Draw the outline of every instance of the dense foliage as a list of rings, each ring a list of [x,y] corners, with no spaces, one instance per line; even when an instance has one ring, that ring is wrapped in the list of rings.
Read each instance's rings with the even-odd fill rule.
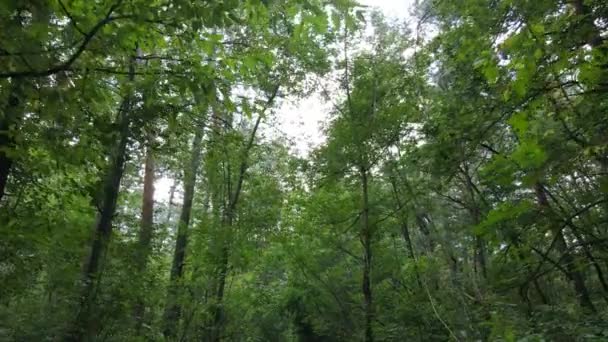
[[[158,0],[30,0],[0,1],[0,341],[600,341],[608,339],[608,5],[604,0],[435,0],[417,1],[410,22],[398,23],[350,0],[226,0],[222,1]],[[271,129],[272,117],[286,103],[321,90],[333,107],[325,125],[326,141],[304,156],[293,153],[288,138]]]

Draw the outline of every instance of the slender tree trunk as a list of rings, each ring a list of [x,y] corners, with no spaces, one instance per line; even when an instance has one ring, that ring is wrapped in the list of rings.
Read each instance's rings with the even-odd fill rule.
[[[136,267],[136,271],[142,281],[151,247],[151,241],[153,233],[154,197],[154,186],[155,174],[154,155],[151,146],[151,142],[149,140],[146,154],[144,173],[144,181],[143,196],[142,211],[141,228],[139,234],[139,239],[135,257]],[[140,293],[134,308],[135,330],[139,335],[144,319],[145,304],[143,298],[143,293]],[[148,139],[152,140],[152,135]]]
[[[538,281],[538,279],[535,279],[533,282],[535,288],[541,300],[541,303],[548,306],[549,302],[546,295],[544,293]]]
[[[92,320],[94,303],[100,266],[105,255],[112,231],[112,222],[116,208],[120,185],[123,174],[126,157],[126,149],[130,132],[130,113],[132,106],[131,95],[127,95],[123,100],[118,113],[118,125],[119,129],[118,142],[111,153],[109,167],[107,171],[103,185],[103,193],[101,206],[94,229],[94,234],[90,253],[84,267],[83,276],[83,290],[76,320],[64,341],[81,341],[92,335],[99,328],[94,325],[99,325],[99,316]],[[131,62],[129,80],[134,81],[134,66]]]
[[[228,230],[222,239],[221,244],[221,251],[220,262],[216,271],[218,284],[214,306],[212,310],[212,323],[210,336],[210,340],[214,342],[220,341],[223,329],[224,314],[223,303],[226,280],[228,273],[229,265],[230,239],[233,223],[236,215],[236,211],[246,173],[249,166],[248,161],[250,152],[253,147],[256,135],[265,112],[274,102],[280,86],[276,86],[266,102],[264,109],[257,118],[246,145],[242,153],[242,158],[235,190],[229,194],[229,202],[222,220],[224,229]]]
[[[365,342],[371,342],[374,340],[373,335],[373,330],[372,326],[374,313],[373,312],[373,302],[371,280],[372,254],[371,241],[371,229],[369,221],[369,209],[368,186],[368,176],[367,171],[364,167],[360,167],[360,178],[362,195],[361,234],[361,240],[363,247],[363,263],[362,290],[364,298],[365,326]]]
[[[477,235],[475,236],[474,261],[474,269],[477,274],[481,274],[484,279],[487,278],[486,251],[486,244],[482,236]],[[472,179],[466,167],[461,170],[465,177],[466,181],[466,188],[469,194],[470,199],[469,210],[475,225],[478,225],[481,221],[481,210],[475,195],[475,187]]]
[[[556,248],[562,255],[563,263],[571,277],[576,295],[582,307],[594,313],[597,312],[591,300],[586,284],[584,275],[577,268],[577,264],[575,256],[570,251],[567,245],[565,238],[561,229],[556,229],[554,234],[557,234],[557,239]]]
[[[226,234],[221,239],[221,253],[219,263],[216,271],[216,275],[218,283],[212,317],[212,321],[213,319],[210,341],[220,341],[223,328],[224,315],[223,304],[226,280],[228,274],[230,246],[230,237],[236,211],[245,176],[248,166],[248,160],[250,151],[253,146],[254,141],[262,116],[260,115],[256,121],[253,129],[243,153],[239,174],[235,190],[229,197],[229,203],[222,220],[222,224]]]
[[[170,276],[170,282],[164,316],[164,326],[163,333],[168,338],[175,337],[181,314],[181,305],[178,299],[178,294],[179,284],[182,278],[185,258],[185,254],[188,240],[188,228],[190,220],[194,194],[197,173],[201,162],[202,152],[202,144],[203,130],[198,128],[193,139],[190,163],[185,169],[184,174],[184,197],[182,209],[179,220],[174,254]]]
[[[229,237],[223,237],[222,241],[220,261],[216,271],[218,282],[216,292],[216,298],[212,313],[212,328],[210,336],[210,341],[215,342],[220,341],[223,329],[224,319],[223,299],[224,299],[226,281],[228,273],[229,259],[230,248],[229,245]],[[232,223],[232,218],[228,218],[224,225],[225,229],[231,229]]]
[[[520,236],[516,233],[508,234],[510,244],[515,247],[517,259],[521,264],[525,266],[526,271],[529,278],[519,286],[519,292],[520,296],[527,306],[529,316],[531,315],[534,309],[533,303],[529,297],[530,283],[532,283],[540,299],[542,304],[547,305],[548,301],[541,287],[535,274],[536,272],[533,267],[528,261],[523,251],[527,249],[521,244]]]
[[[475,275],[472,279],[475,292],[475,297],[476,303],[480,308],[484,319],[488,321],[491,320],[491,313],[484,297],[485,289],[483,280],[487,279],[486,243],[482,235],[474,234],[474,248],[473,263]],[[468,208],[471,215],[473,224],[478,225],[481,221],[482,215],[481,202],[485,203],[484,199],[479,191],[476,187],[466,164],[461,169],[466,181],[465,186],[470,198],[470,202]],[[480,327],[476,333],[481,340],[487,340],[490,332],[486,327]]]
[[[402,235],[407,247],[408,253],[408,255],[413,262],[417,261],[416,260],[416,257],[414,252],[413,245],[406,220],[405,219],[401,219],[402,223],[401,224],[401,231]]]
[[[572,253],[568,247],[565,237],[564,238],[562,227],[555,224],[552,230],[556,237],[556,249],[562,255],[561,259],[565,268],[568,272],[569,276],[573,283],[574,290],[581,306],[591,312],[597,312],[591,300],[585,281],[585,277],[577,267],[576,257]],[[548,201],[544,187],[540,182],[536,182],[535,188],[538,204],[541,210],[545,212],[548,215],[552,215],[552,209]]]
[[[481,274],[484,279],[487,278],[486,254],[486,248],[484,239],[480,236],[476,236],[475,239],[476,252],[475,253],[475,262],[476,266],[475,269],[481,270]]]
[[[0,202],[4,196],[8,179],[13,162],[13,160],[7,152],[14,148],[15,143],[14,130],[19,124],[23,115],[24,102],[23,99],[23,80],[14,78],[10,80],[12,83],[8,100],[3,109],[2,115],[0,118]]]
[[[416,257],[407,222],[407,218],[403,217],[403,215],[400,215],[401,226],[401,230],[402,236],[406,244],[408,255],[414,266],[414,269],[417,282],[420,288],[422,288],[422,284],[420,278]],[[403,204],[399,195],[396,185],[396,181],[391,178],[391,184],[394,196],[398,207],[397,210],[402,211],[403,209]]]
[[[603,296],[605,300],[608,300],[607,293],[608,295],[608,284],[606,281],[603,270],[597,260],[594,256],[586,241],[586,239],[581,232],[578,232],[576,227],[572,224],[570,225],[573,234],[578,241],[582,244],[581,248],[585,256],[593,267],[595,269],[597,277],[602,287],[603,291]]]

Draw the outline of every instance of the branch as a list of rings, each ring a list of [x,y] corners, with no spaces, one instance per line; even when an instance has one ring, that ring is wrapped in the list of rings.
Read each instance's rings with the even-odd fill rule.
[[[432,297],[427,285],[426,282],[423,282],[425,291],[432,309],[435,316],[449,333],[452,338],[456,341],[460,341],[460,340],[454,333],[446,322],[441,316],[438,311],[435,304],[433,297]]]
[[[240,171],[238,180],[236,188],[234,192],[230,201],[227,214],[230,218],[233,215],[239,198],[243,183],[245,174],[248,167],[248,159],[249,153],[253,145],[256,134],[260,123],[265,111],[271,106],[278,93],[279,88],[278,84],[274,89],[267,101],[265,106],[262,110],[256,121],[253,129],[251,133],[243,154],[243,159],[241,163]]]
[[[116,68],[100,67],[96,67],[86,68],[80,69],[67,67],[63,71],[78,72],[96,72],[108,74],[119,75],[129,75],[133,73],[128,70],[123,70]],[[152,70],[137,72],[137,71],[132,74],[137,75],[167,75],[169,76],[184,77],[188,75],[185,73],[174,72],[169,70],[161,70]]]
[[[373,225],[376,225],[382,222],[387,220],[392,217],[395,217],[395,213],[396,214],[400,212],[405,208],[408,206],[405,204],[398,204],[397,209],[394,210],[389,213],[385,216],[381,218],[380,218],[373,223]]]
[[[101,29],[105,25],[115,20],[127,18],[124,16],[111,16],[114,11],[120,6],[122,0],[120,0],[110,8],[105,17],[94,26],[85,36],[83,41],[71,57],[66,61],[50,68],[46,70],[36,71],[15,71],[0,73],[0,78],[18,77],[16,78],[25,77],[42,77],[49,76],[64,70],[68,69],[85,50],[87,46],[93,38]]]
[[[547,261],[552,264],[552,265],[563,273],[568,279],[572,279],[570,273],[559,264],[563,257],[561,258],[557,261],[555,261],[549,257],[546,253],[544,253],[537,248],[535,247],[531,247],[532,251],[533,251],[539,255],[542,259]]]
[[[348,56],[348,28],[346,23],[345,22],[344,29],[344,48],[345,68],[344,79],[347,98],[348,107],[351,114],[352,116],[353,109],[349,80],[348,67],[349,69]]]
[[[457,204],[463,209],[469,209],[468,205],[463,201],[459,199],[449,195],[445,195],[440,193],[437,193],[437,195],[447,200]]]
[[[69,19],[70,19],[71,23],[78,32],[85,36],[87,35],[77,24],[74,18],[63,3],[63,1],[59,0],[58,1],[58,2],[64,12]]]
[[[555,234],[547,250],[543,253],[539,253],[539,251],[535,251],[537,254],[538,252],[540,257],[541,255],[541,260],[536,268],[526,280],[525,283],[528,283],[533,280],[538,278],[540,276],[542,267],[547,259],[549,254],[554,247],[557,242],[558,236],[559,235]]]
[[[481,142],[480,145],[481,146],[492,153],[495,154],[499,155],[501,153],[488,144]]]

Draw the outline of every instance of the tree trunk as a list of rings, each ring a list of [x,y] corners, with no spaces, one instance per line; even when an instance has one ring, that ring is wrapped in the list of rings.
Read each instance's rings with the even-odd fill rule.
[[[235,190],[229,194],[229,202],[222,220],[224,228],[228,230],[227,234],[222,238],[221,244],[222,248],[221,253],[220,262],[217,268],[218,284],[214,306],[212,310],[212,323],[210,337],[211,342],[220,341],[223,328],[224,315],[223,304],[225,285],[229,267],[230,237],[233,223],[245,176],[249,165],[248,160],[250,152],[254,144],[255,138],[265,111],[273,104],[280,86],[276,86],[268,98],[264,108],[256,120],[253,128],[246,145],[242,153],[242,158]]]
[[[407,223],[405,219],[401,219],[402,223],[401,224],[401,232],[407,247],[408,253],[408,255],[412,261],[416,262],[415,252],[414,254],[413,246]]]
[[[587,287],[586,287],[584,275],[577,269],[577,264],[575,255],[573,255],[567,245],[566,239],[563,234],[563,230],[561,226],[554,224],[552,230],[556,238],[556,249],[562,255],[561,259],[564,266],[568,273],[569,277],[572,281],[574,290],[581,306],[585,309],[595,314],[596,310],[591,300]],[[540,182],[537,182],[535,186],[535,190],[539,207],[543,211],[548,215],[553,215],[551,205],[550,207],[544,187]]]
[[[236,213],[237,206],[248,165],[249,154],[254,142],[255,136],[260,124],[262,116],[260,115],[256,121],[253,129],[243,153],[240,169],[235,191],[230,196],[228,206],[222,220],[222,224],[224,229],[228,230],[221,240],[221,252],[220,261],[216,273],[218,284],[214,306],[212,312],[212,321],[210,340],[214,342],[221,340],[221,335],[223,328],[224,315],[223,302],[226,280],[228,273],[230,246],[230,234]]]
[[[211,328],[210,341],[217,342],[221,340],[221,335],[223,330],[224,318],[223,301],[225,290],[225,286],[228,273],[229,254],[230,250],[228,237],[223,237],[222,242],[220,261],[219,265],[216,271],[218,282],[216,293],[216,300],[213,304],[212,317],[213,322]],[[224,226],[226,228],[231,230],[232,220],[230,217]]]
[[[481,274],[484,279],[487,278],[486,255],[486,247],[484,239],[480,236],[475,236],[475,247],[476,245],[475,252],[475,270],[481,269]]]
[[[362,290],[364,298],[365,326],[365,342],[373,342],[373,330],[372,326],[373,320],[373,304],[371,280],[372,255],[371,240],[371,228],[369,222],[369,210],[368,187],[368,176],[367,171],[364,167],[360,167],[360,176],[362,195],[362,212],[361,220],[362,224],[361,231],[361,240],[363,247],[363,259],[364,263],[363,267],[362,286]]]
[[[181,306],[178,299],[178,293],[179,283],[182,277],[185,258],[185,254],[188,240],[188,229],[193,201],[196,178],[202,155],[202,144],[203,130],[198,128],[193,139],[190,163],[185,169],[184,174],[184,197],[182,209],[178,225],[175,249],[170,276],[170,282],[164,316],[164,326],[163,333],[168,338],[175,337],[181,314]]]
[[[5,194],[7,182],[13,162],[13,160],[7,151],[11,151],[14,147],[15,142],[14,135],[14,131],[20,122],[23,115],[23,81],[14,77],[11,81],[12,84],[7,102],[3,109],[2,117],[0,117],[0,202]]]
[[[81,341],[92,335],[97,328],[94,323],[99,326],[99,317],[91,319],[93,305],[95,298],[99,273],[101,262],[105,255],[112,231],[112,222],[116,208],[118,195],[126,158],[126,149],[129,137],[130,113],[132,106],[131,96],[127,95],[123,100],[118,113],[118,123],[119,131],[118,142],[111,153],[109,167],[103,185],[103,193],[101,206],[94,229],[94,234],[90,253],[85,265],[83,273],[83,291],[76,321],[65,339],[67,341]],[[133,81],[134,75],[134,67],[133,63],[130,67],[129,81]]]
[[[546,295],[545,295],[543,290],[538,281],[538,279],[535,279],[533,282],[535,288],[541,300],[541,303],[544,305],[548,305],[549,303],[549,302]]]
[[[407,218],[402,215],[399,216],[401,227],[401,231],[403,239],[406,244],[408,255],[410,259],[414,266],[414,270],[417,282],[420,288],[422,288],[422,284],[420,278],[416,257],[407,222]],[[396,181],[391,176],[391,185],[393,192],[394,197],[396,201],[397,206],[397,210],[401,212],[403,209],[404,204],[402,202],[397,189],[396,185]]]
[[[474,270],[476,274],[481,274],[484,279],[487,278],[486,251],[486,244],[482,236],[476,234],[475,238],[474,257]],[[461,171],[465,177],[467,191],[470,197],[469,211],[472,217],[473,223],[474,225],[478,225],[481,221],[481,210],[475,195],[475,186],[471,177],[468,172],[468,170],[465,166]]]
[[[582,233],[577,231],[577,227],[571,223],[570,225],[573,234],[578,242],[582,244],[581,248],[585,256],[593,267],[595,269],[597,277],[602,287],[604,300],[608,300],[608,284],[606,281],[603,270],[589,247],[586,237],[582,235]]]
[[[145,271],[148,257],[151,247],[151,241],[153,233],[154,195],[154,185],[155,174],[154,155],[149,140],[146,155],[144,173],[144,181],[143,196],[142,211],[141,228],[139,234],[139,239],[135,257],[136,271],[140,277],[140,281],[143,280],[143,275]],[[144,320],[145,304],[143,298],[143,293],[138,293],[139,297],[134,308],[135,330],[138,335],[140,331]]]

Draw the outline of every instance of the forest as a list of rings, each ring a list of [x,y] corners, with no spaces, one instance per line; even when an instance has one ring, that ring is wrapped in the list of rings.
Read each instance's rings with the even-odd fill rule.
[[[411,14],[400,21],[352,0],[0,0],[0,341],[366,341],[608,341],[608,2],[603,0],[412,0]],[[299,152],[293,137],[277,128],[277,118],[288,103],[297,103],[314,95],[330,108],[320,128],[324,141]]]

